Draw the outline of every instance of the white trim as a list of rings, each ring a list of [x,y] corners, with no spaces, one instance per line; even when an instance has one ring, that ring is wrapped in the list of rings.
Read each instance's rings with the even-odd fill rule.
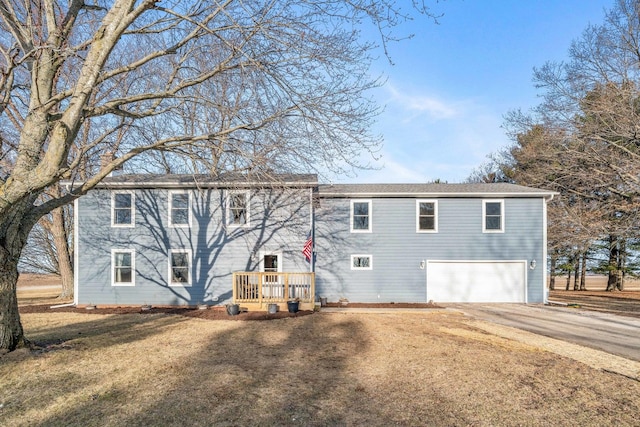
[[[350,257],[350,269],[353,270],[372,270],[373,268],[373,258],[371,254],[352,254]],[[367,267],[355,267],[354,264],[354,258],[368,258],[369,260],[369,266]]]
[[[226,206],[225,211],[226,225],[231,228],[246,228],[250,226],[251,211],[250,207],[251,203],[251,194],[250,190],[227,190],[226,195]],[[245,224],[236,224],[232,222],[231,217],[231,196],[237,194],[245,194]]]
[[[438,233],[438,201],[434,199],[416,199],[416,233]],[[427,229],[420,229],[420,203],[434,203],[434,229],[431,230]]]
[[[131,228],[135,227],[135,192],[132,190],[113,190],[111,193],[111,226],[119,228]],[[131,197],[131,223],[125,224],[121,224],[115,223],[115,197],[119,194],[129,194]]]
[[[503,199],[483,199],[482,202],[482,233],[505,233],[505,204]],[[486,228],[486,203],[500,203],[500,220],[501,222],[499,230],[489,229]]]
[[[169,286],[174,287],[188,287],[192,286],[193,274],[193,266],[192,251],[189,249],[170,249],[168,259],[168,278],[167,282]],[[175,253],[187,254],[188,266],[188,280],[186,283],[182,282],[173,282],[173,274],[172,255]]]
[[[73,246],[74,254],[73,252],[74,264],[73,268],[74,270],[74,275],[73,279],[74,285],[74,304],[78,306],[79,296],[78,294],[79,290],[79,252],[78,248],[79,244],[78,240],[79,230],[79,199],[75,198],[73,206]]]
[[[543,228],[542,226],[543,234],[543,259],[537,262],[538,268],[542,268],[542,277],[543,299],[543,304],[548,304],[549,290],[547,284],[547,267],[548,251],[547,244],[548,234],[547,228],[548,224],[547,213],[547,199],[542,199],[543,207]]]
[[[135,250],[131,249],[111,249],[111,262],[110,266],[111,286],[135,286],[135,278],[136,274],[135,265]],[[115,282],[114,272],[115,266],[115,253],[131,253],[131,275],[132,275],[130,283],[126,282]]]
[[[168,217],[168,223],[169,227],[176,228],[187,228],[191,227],[192,219],[192,193],[187,190],[168,190],[168,212],[167,210]],[[188,207],[187,224],[173,224],[172,209],[173,195],[177,194],[187,194],[188,198]]]
[[[283,251],[274,251],[260,250],[259,253],[259,264],[260,272],[265,272],[264,267],[264,256],[277,256],[277,272],[283,272]]]
[[[373,218],[372,217],[372,199],[351,199],[350,202],[350,233],[371,233],[372,231]],[[368,203],[368,229],[354,229],[354,203]]]

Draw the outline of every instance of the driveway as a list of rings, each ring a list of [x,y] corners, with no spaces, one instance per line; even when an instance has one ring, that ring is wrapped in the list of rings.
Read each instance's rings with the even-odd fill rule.
[[[606,313],[581,311],[568,307],[514,304],[445,304],[446,307],[462,311],[470,317],[503,325],[522,329],[537,334],[600,350],[629,359],[640,361],[640,319],[627,317]]]

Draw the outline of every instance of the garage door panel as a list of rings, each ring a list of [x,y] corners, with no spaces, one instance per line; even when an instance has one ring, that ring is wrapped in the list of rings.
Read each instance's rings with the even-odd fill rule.
[[[526,290],[526,261],[428,261],[427,266],[427,299],[439,302],[526,302],[525,294]]]

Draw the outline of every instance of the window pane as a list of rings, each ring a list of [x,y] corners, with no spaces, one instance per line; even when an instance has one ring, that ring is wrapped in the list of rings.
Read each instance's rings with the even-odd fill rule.
[[[188,283],[189,281],[189,275],[188,268],[182,267],[175,267],[172,269],[173,275],[172,282],[177,283]]]
[[[183,267],[188,266],[188,254],[186,253],[172,253],[172,266],[177,267]]]
[[[353,209],[354,215],[368,215],[368,208],[369,204],[367,203],[363,203],[359,202],[353,204]]]
[[[433,216],[435,213],[435,204],[433,203],[420,203],[420,215],[428,215]]]
[[[178,208],[187,209],[189,205],[189,198],[188,194],[172,194],[172,208]]]
[[[186,209],[172,209],[172,224],[188,224],[188,210]]]
[[[353,267],[358,268],[368,268],[370,265],[370,258],[368,257],[354,257],[353,260]]]
[[[245,225],[247,222],[246,207],[247,203],[245,194],[232,194],[230,197],[230,220],[231,224],[238,225]]]
[[[244,209],[245,205],[245,195],[243,194],[233,194],[231,197],[231,208],[234,209]]]
[[[355,216],[353,220],[353,227],[354,229],[363,230],[368,230],[369,226],[369,220],[368,216]]]
[[[171,253],[171,265],[172,277],[171,279],[172,283],[189,283],[189,254],[187,253],[177,252],[179,253]]]
[[[115,254],[114,259],[115,257],[115,263],[117,267],[131,267],[131,253],[127,252],[120,252]]]
[[[115,208],[130,208],[131,206],[131,194],[124,194],[120,193],[122,194],[115,194],[114,199],[115,204]]]
[[[486,208],[485,206],[486,211],[486,215],[501,215],[501,203],[498,203],[492,202],[490,203],[486,203]]]
[[[486,219],[486,229],[489,230],[500,230],[501,228],[501,221],[500,216],[487,216]]]
[[[132,281],[132,273],[131,268],[126,267],[122,267],[122,268],[117,269],[116,282],[127,283],[131,283]]]
[[[117,224],[131,224],[132,220],[131,215],[131,210],[129,209],[116,209],[114,212],[115,216],[114,223]]]
[[[420,217],[419,222],[420,226],[420,230],[434,230],[435,228],[435,219],[432,215],[432,217]]]

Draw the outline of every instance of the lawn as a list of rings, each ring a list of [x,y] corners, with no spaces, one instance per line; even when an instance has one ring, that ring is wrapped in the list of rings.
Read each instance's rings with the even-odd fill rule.
[[[24,310],[22,318],[27,337],[39,345],[38,351],[19,350],[0,357],[0,425],[22,426],[173,425],[233,426],[240,425],[358,425],[377,426],[400,425],[640,425],[640,382],[543,350],[542,337],[520,341],[493,334],[497,328],[448,310],[382,314],[322,312],[304,316],[263,321],[214,320],[167,313],[92,314],[86,310],[73,311],[29,312],[29,304],[56,303],[54,290],[25,287],[18,294]]]
[[[463,315],[441,310],[414,314],[319,313],[300,317],[256,322],[214,321],[169,314],[133,314],[105,315],[70,313],[35,313],[22,315],[27,336],[43,347],[37,353],[21,350],[0,357],[0,425],[24,426],[55,425],[375,425],[640,425],[640,383],[622,376],[601,371],[528,345],[498,337],[477,329]]]

